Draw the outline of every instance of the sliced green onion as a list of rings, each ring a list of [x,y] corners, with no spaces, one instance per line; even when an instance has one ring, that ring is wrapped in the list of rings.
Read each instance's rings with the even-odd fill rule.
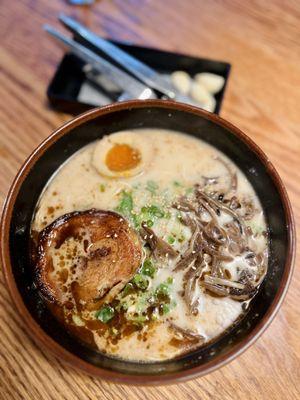
[[[152,278],[154,277],[156,270],[152,263],[149,259],[146,259],[143,264],[141,269],[141,273],[144,275],[148,276]]]
[[[167,240],[169,244],[173,244],[175,242],[175,238],[172,236],[168,236]]]
[[[168,283],[166,284],[170,284],[169,285],[173,283],[174,279],[173,277],[169,276],[166,281]]]
[[[106,323],[114,317],[114,309],[110,306],[105,306],[99,310],[96,314],[96,318],[100,320],[101,322]]]
[[[155,194],[156,191],[159,187],[157,183],[153,181],[149,180],[147,183],[146,189],[153,194]]]
[[[122,191],[122,197],[120,202],[116,210],[118,211],[122,214],[128,216],[130,216],[133,209],[133,198],[131,193],[124,191]]]
[[[134,287],[132,283],[130,282],[128,282],[125,286],[122,292],[123,297],[125,297],[134,291]]]
[[[171,308],[169,304],[163,304],[162,307],[162,312],[164,315],[168,313],[169,313]]]
[[[165,213],[164,216],[166,219],[171,219],[171,215],[172,216],[170,212],[169,211]]]
[[[148,279],[141,275],[142,274],[137,274],[133,277],[132,281],[139,289],[146,290],[148,288],[149,284]]]
[[[168,284],[164,283],[162,283],[156,288],[155,293],[158,297],[160,295],[165,296],[169,296],[170,292],[170,288],[169,288]]]

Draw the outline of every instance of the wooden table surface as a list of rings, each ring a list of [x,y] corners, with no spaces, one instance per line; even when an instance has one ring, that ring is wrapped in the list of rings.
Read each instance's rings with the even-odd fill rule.
[[[47,85],[62,54],[60,49],[42,32],[42,25],[47,22],[58,26],[56,19],[60,11],[74,15],[100,34],[117,39],[129,40],[135,43],[229,61],[233,67],[222,110],[221,115],[242,129],[266,152],[282,177],[289,194],[298,227],[300,223],[300,66],[300,2],[295,0],[253,0],[249,2],[238,0],[185,0],[109,0],[97,1],[93,7],[73,7],[63,0],[6,0],[1,3],[0,13],[1,61],[0,90],[0,198],[2,203],[14,176],[23,161],[40,142],[70,117],[49,109],[45,94]],[[36,345],[24,330],[24,323],[12,303],[1,273],[0,286],[0,399],[128,399],[132,400],[193,399],[300,399],[300,283],[300,266],[298,261],[288,294],[281,309],[272,324],[258,341],[240,357],[225,367],[205,377],[177,385],[156,387],[132,387],[113,384],[93,378],[72,369]]]

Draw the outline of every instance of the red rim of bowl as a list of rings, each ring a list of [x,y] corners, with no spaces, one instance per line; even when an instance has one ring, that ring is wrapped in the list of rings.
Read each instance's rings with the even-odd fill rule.
[[[1,259],[8,288],[17,309],[24,320],[27,331],[36,342],[46,348],[59,358],[63,360],[73,367],[94,376],[104,379],[125,384],[142,385],[148,385],[176,383],[205,375],[228,363],[238,356],[254,343],[270,324],[279,309],[285,296],[292,276],[295,253],[295,228],[291,205],[285,188],[276,170],[262,150],[247,136],[232,124],[216,115],[186,104],[163,100],[132,100],[90,110],[76,117],[56,130],[39,145],[26,160],[17,174],[11,186],[4,204],[1,222]],[[31,315],[24,303],[15,281],[10,260],[9,237],[10,224],[15,201],[22,183],[35,163],[52,144],[75,127],[97,117],[122,110],[146,107],[157,107],[177,110],[197,115],[225,128],[232,134],[236,136],[248,146],[262,162],[273,181],[280,195],[284,210],[288,233],[287,254],[281,283],[271,305],[264,316],[250,334],[229,351],[202,365],[181,371],[162,375],[128,375],[92,365],[67,350],[49,337]]]

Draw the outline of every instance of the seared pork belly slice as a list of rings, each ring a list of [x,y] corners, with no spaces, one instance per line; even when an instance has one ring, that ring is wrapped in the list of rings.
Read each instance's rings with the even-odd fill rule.
[[[82,309],[92,309],[94,305],[110,293],[115,296],[133,276],[141,264],[142,250],[138,236],[129,226],[126,220],[118,214],[113,212],[92,209],[87,211],[69,213],[60,217],[40,232],[37,249],[37,261],[35,267],[35,277],[38,288],[49,301],[72,308],[76,305]]]

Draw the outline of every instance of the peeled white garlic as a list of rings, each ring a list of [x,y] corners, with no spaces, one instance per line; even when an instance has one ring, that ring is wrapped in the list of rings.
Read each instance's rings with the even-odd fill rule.
[[[223,88],[225,81],[224,77],[221,76],[216,74],[203,72],[204,73],[199,73],[195,75],[194,79],[199,83],[205,87],[211,94],[215,94],[217,93]]]
[[[183,94],[187,94],[189,92],[191,84],[191,78],[188,73],[187,73],[184,71],[176,71],[171,74],[171,80],[176,89]]]
[[[211,95],[210,94],[206,88],[201,84],[195,81],[194,80],[191,86],[190,95],[190,96],[199,103],[201,104],[205,104],[208,100]]]
[[[192,84],[190,92],[190,96],[204,109],[208,111],[212,112],[215,110],[216,102],[215,98],[213,96],[206,88],[206,87],[195,81]]]
[[[210,112],[214,112],[216,107],[216,101],[215,99],[211,94],[208,101],[204,104],[202,106],[203,109]]]

